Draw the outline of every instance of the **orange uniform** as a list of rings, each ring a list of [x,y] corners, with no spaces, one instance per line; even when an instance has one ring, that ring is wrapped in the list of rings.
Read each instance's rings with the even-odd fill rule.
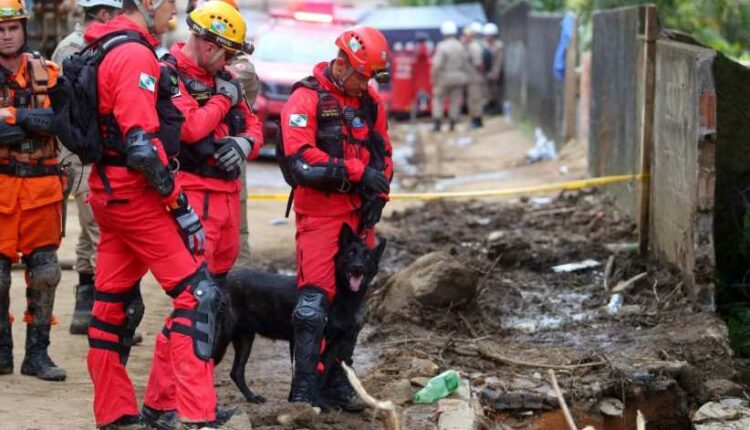
[[[61,239],[61,201],[63,197],[63,178],[59,173],[57,157],[58,148],[54,137],[34,135],[20,144],[5,146],[0,142],[0,223],[0,254],[15,262],[19,261],[19,253],[26,256],[36,249],[47,246],[58,247]],[[47,88],[55,85],[60,69],[53,63],[25,53],[18,71],[13,75],[7,76],[5,85],[0,85],[0,107],[48,108],[51,104],[46,94]],[[28,99],[28,105],[24,106],[18,103],[23,98]],[[5,123],[15,124],[15,118],[8,118]],[[41,169],[34,169],[40,164],[52,167]]]

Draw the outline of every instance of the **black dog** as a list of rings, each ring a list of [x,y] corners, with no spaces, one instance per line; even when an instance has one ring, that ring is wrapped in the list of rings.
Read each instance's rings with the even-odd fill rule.
[[[290,354],[293,358],[293,337],[292,314],[297,302],[298,293],[295,276],[276,274],[248,269],[235,269],[228,274],[225,284],[226,303],[219,323],[213,360],[217,365],[222,359],[230,342],[234,348],[235,354],[230,376],[248,402],[261,403],[267,401],[264,397],[256,394],[248,387],[245,378],[245,369],[256,334],[275,340],[286,340],[290,342]],[[321,360],[327,368],[331,367],[337,355],[351,353],[362,323],[360,310],[369,284],[378,271],[379,262],[387,242],[383,239],[375,249],[371,249],[344,223],[339,238],[339,251],[335,257],[337,294],[328,313],[328,320],[325,331],[326,347]]]

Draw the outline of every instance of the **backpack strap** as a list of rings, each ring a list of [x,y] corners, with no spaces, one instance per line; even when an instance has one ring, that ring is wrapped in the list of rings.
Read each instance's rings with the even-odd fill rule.
[[[30,77],[31,93],[33,96],[32,106],[41,108],[47,95],[49,82],[49,73],[45,59],[38,52],[28,53],[23,53],[27,61],[27,70]]]

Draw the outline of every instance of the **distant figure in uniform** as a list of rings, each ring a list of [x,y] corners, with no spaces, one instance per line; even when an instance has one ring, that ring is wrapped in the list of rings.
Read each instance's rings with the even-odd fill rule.
[[[471,120],[470,127],[473,129],[479,128],[483,126],[482,116],[485,103],[485,97],[487,90],[487,83],[484,75],[483,50],[481,42],[476,38],[482,33],[482,24],[475,22],[464,28],[464,37],[465,53],[468,57],[468,64],[467,107]]]
[[[489,99],[487,105],[488,111],[494,113],[500,113],[502,101],[502,85],[503,55],[504,45],[502,41],[498,40],[498,28],[496,24],[492,23],[488,23],[483,26],[484,44],[484,59]]]
[[[239,54],[236,59],[229,67],[230,71],[233,72],[242,85],[247,103],[252,108],[256,100],[260,86],[260,81],[255,71],[255,67],[250,60],[250,55],[244,54]],[[242,189],[240,195],[240,252],[236,264],[240,266],[250,266],[251,251],[249,243],[249,236],[247,216],[247,198],[248,200],[246,169],[246,164],[243,164],[241,172]]]
[[[464,51],[464,47],[456,37],[458,32],[456,24],[450,21],[446,21],[441,26],[441,33],[445,39],[438,43],[432,61],[430,74],[433,85],[432,110],[433,126],[432,130],[436,132],[441,130],[441,123],[444,113],[444,100],[446,96],[450,101],[449,114],[449,128],[452,132],[459,118],[463,91],[468,81],[467,70],[467,60]]]

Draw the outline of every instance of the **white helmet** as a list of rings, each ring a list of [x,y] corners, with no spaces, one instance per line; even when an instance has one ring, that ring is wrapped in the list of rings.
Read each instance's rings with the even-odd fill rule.
[[[404,47],[402,42],[396,42],[393,44],[393,48],[392,48],[394,52],[398,52],[402,51]]]
[[[498,28],[496,24],[491,22],[490,23],[486,23],[483,27],[482,32],[484,36],[497,36],[498,34]]]
[[[97,6],[106,6],[114,8],[121,9],[123,1],[121,0],[77,0],[76,2],[77,6],[83,7],[85,8],[89,8]]]
[[[451,21],[444,21],[440,27],[440,31],[443,36],[453,36],[457,35],[458,31],[457,27],[455,23]]]

